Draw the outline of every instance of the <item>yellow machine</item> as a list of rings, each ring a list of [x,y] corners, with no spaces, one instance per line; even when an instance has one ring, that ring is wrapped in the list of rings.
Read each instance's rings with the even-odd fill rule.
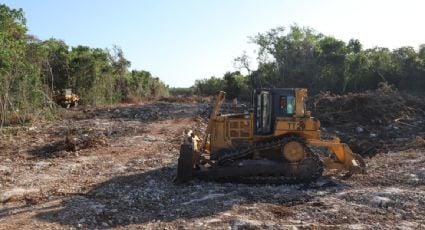
[[[283,89],[257,89],[252,92],[252,108],[245,113],[229,114],[224,115],[220,114],[220,109],[225,99],[225,94],[222,90],[217,96],[203,140],[200,139],[192,133],[181,147],[178,165],[177,180],[181,182],[188,181],[194,177],[210,180],[233,180],[260,183],[267,181],[274,183],[296,183],[312,181],[322,176],[324,166],[329,169],[345,170],[350,174],[356,172],[364,172],[365,164],[361,157],[351,151],[347,144],[343,143],[337,138],[330,140],[322,140],[320,136],[320,121],[311,116],[311,112],[306,110],[307,89],[298,88],[285,88]],[[323,147],[328,150],[326,156],[320,156],[311,150],[316,147]]]
[[[71,89],[64,89],[59,93],[54,96],[54,100],[57,101],[55,102],[65,108],[70,108],[71,106],[75,107],[78,106],[80,99],[81,98],[77,95],[73,93]]]

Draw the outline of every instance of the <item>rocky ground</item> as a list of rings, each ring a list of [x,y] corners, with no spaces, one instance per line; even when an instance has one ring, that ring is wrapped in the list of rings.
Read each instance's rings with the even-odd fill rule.
[[[347,179],[328,173],[316,182],[306,185],[254,185],[206,182],[195,180],[183,186],[173,183],[176,172],[176,164],[183,131],[188,128],[202,132],[205,127],[205,114],[208,110],[208,104],[169,102],[165,101],[140,105],[124,105],[111,108],[80,108],[67,111],[63,120],[36,124],[32,126],[8,128],[0,138],[0,229],[105,229],[112,228],[151,229],[297,229],[425,229],[425,151],[421,143],[423,136],[416,136],[415,144],[401,150],[379,152],[372,157],[366,157],[368,172],[364,175],[355,175]]]

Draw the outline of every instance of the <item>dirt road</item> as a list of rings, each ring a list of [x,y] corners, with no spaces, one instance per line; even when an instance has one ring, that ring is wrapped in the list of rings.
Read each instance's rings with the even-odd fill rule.
[[[201,131],[206,128],[202,116],[208,106],[200,104],[184,104],[160,102],[146,105],[129,105],[110,108],[81,108],[70,112],[67,119],[51,123],[38,124],[33,126],[10,129],[0,138],[0,229],[84,229],[88,228],[195,229],[295,229],[314,229],[320,227],[335,229],[425,229],[425,150],[411,149],[399,152],[379,153],[375,156],[367,159],[368,171],[367,175],[356,175],[348,179],[343,179],[334,175],[328,175],[309,185],[252,185],[204,182],[195,180],[185,185],[177,185],[173,183],[181,138],[184,129],[191,128]]]

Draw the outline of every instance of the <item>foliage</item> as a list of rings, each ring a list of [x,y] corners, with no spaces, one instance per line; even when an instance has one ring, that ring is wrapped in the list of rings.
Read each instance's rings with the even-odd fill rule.
[[[168,87],[157,78],[152,76],[150,72],[146,71],[138,71],[134,70],[127,76],[127,83],[130,87],[130,93],[133,97],[142,98],[158,98],[164,96],[168,96]]]
[[[26,50],[28,46],[25,35],[27,30],[25,23],[26,23],[22,9],[17,10],[11,9],[5,5],[0,5],[0,45],[1,49],[0,54],[0,125],[1,128],[10,117],[18,122],[27,120],[22,114],[26,114],[28,106],[40,103],[40,94],[33,86],[37,87],[40,83],[37,74],[38,69],[27,60]]]
[[[206,96],[210,95],[214,95],[219,91],[224,89],[225,83],[223,79],[221,78],[217,78],[213,76],[212,77],[200,80],[196,80],[194,85],[195,91],[198,95]]]
[[[194,87],[182,88],[177,87],[173,87],[169,89],[169,94],[173,96],[185,96],[190,97],[188,96],[193,96],[195,92],[195,88]]]
[[[70,88],[79,95],[83,103],[96,105],[116,103],[122,101],[126,101],[130,98],[154,98],[168,95],[168,87],[159,78],[152,76],[149,72],[133,70],[129,73],[130,62],[126,59],[123,51],[118,47],[114,46],[112,50],[95,48],[84,46],[69,47],[65,42],[54,38],[43,41],[27,33],[26,20],[22,9],[12,9],[0,3],[0,128],[7,123],[24,123],[37,113],[51,117],[51,113],[54,108],[52,101],[53,95],[60,90]]]
[[[267,88],[282,87],[286,88],[297,87],[306,87],[313,94],[324,91],[340,94],[351,92],[360,92],[378,88],[379,84],[383,82],[391,85],[400,90],[421,93],[425,93],[425,44],[420,46],[418,51],[411,47],[403,47],[392,50],[385,48],[377,47],[369,49],[364,49],[360,41],[352,38],[348,43],[330,36],[319,33],[310,28],[293,25],[288,30],[282,26],[264,33],[260,33],[250,39],[258,48],[258,68],[254,71],[250,64],[250,59],[245,52],[239,57],[234,59],[236,69],[247,70],[248,75],[239,77],[237,85],[232,76],[227,73],[221,78],[214,77],[196,81],[194,86],[198,94],[205,95],[215,94],[216,91],[225,89],[231,97],[245,98],[247,94],[239,89],[249,90],[255,88]]]

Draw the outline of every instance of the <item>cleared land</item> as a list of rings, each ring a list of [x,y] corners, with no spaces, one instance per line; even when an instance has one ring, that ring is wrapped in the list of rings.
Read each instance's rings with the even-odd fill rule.
[[[339,130],[337,125],[324,130],[330,135],[336,133],[358,140],[376,138],[383,141],[366,158],[369,173],[345,179],[337,175],[328,174],[316,182],[306,185],[253,185],[206,182],[195,180],[185,185],[173,184],[179,147],[184,129],[191,128],[202,132],[205,128],[209,106],[204,104],[163,101],[140,105],[125,105],[112,108],[81,108],[70,110],[63,120],[26,127],[9,128],[0,140],[0,229],[127,228],[172,228],[195,229],[216,228],[249,229],[264,228],[281,229],[296,227],[308,229],[320,226],[335,229],[366,229],[375,228],[390,229],[394,228],[415,229],[425,228],[425,155],[423,139],[423,117],[405,118],[393,123],[391,130],[410,129],[405,134],[381,139],[371,126],[353,125],[353,129],[343,126]],[[406,124],[416,124],[414,128]],[[393,147],[387,143],[397,143]],[[387,134],[391,131],[381,131]]]

